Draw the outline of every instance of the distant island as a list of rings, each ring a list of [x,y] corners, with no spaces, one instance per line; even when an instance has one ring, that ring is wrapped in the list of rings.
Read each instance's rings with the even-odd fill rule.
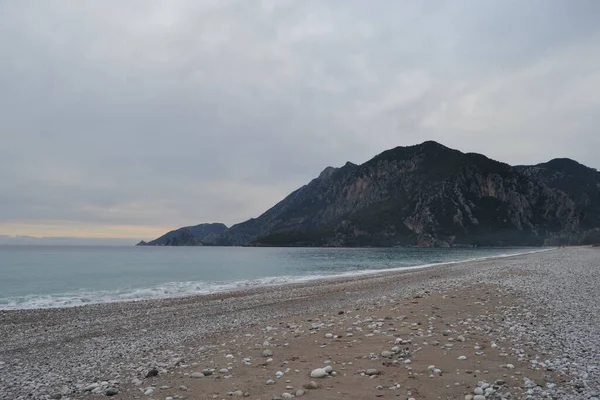
[[[361,165],[348,162],[341,168],[327,167],[318,177],[295,191],[260,216],[230,227],[217,223],[184,227],[170,232],[150,242],[140,242],[137,246],[330,246],[334,247],[347,246],[419,246],[424,247],[576,245],[600,243],[600,172],[567,158],[555,159],[542,164],[513,166],[493,160],[481,154],[460,152],[433,141],[427,141],[418,145],[387,150]]]

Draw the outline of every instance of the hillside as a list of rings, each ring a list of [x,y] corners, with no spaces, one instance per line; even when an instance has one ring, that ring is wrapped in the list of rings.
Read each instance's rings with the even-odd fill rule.
[[[227,226],[221,223],[206,223],[193,226],[183,227],[169,232],[158,238],[149,242],[145,242],[143,241],[137,244],[137,246],[202,246],[206,242],[213,242],[218,235],[222,234],[227,230]]]
[[[476,153],[463,153],[430,140],[419,145],[390,149],[359,166],[349,162],[340,168],[328,167],[315,179],[295,191],[261,215],[198,241],[205,245],[303,246],[489,246],[578,244],[592,241],[598,234],[600,223],[600,202],[598,172],[571,160],[553,160],[545,164],[513,167]],[[193,242],[188,234],[182,240]]]

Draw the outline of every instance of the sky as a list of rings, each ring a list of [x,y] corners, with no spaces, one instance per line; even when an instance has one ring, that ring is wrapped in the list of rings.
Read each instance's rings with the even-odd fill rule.
[[[567,156],[594,168],[600,168],[600,2],[596,0],[461,1],[249,0],[102,0],[24,0],[0,2],[0,244],[10,236],[73,237],[91,241],[109,237],[131,242],[153,239],[170,229],[205,222],[237,223],[257,216],[328,167],[366,161],[385,149],[433,140],[463,151],[474,151],[511,164],[532,164]]]

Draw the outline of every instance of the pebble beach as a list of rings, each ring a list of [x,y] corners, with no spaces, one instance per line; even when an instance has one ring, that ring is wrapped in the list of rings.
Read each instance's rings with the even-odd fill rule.
[[[99,398],[159,400],[248,398],[253,399],[347,399],[390,398],[406,400],[433,399],[600,399],[600,248],[571,247],[523,255],[373,275],[258,288],[218,294],[172,299],[102,304],[70,308],[0,311],[0,399],[66,399]]]

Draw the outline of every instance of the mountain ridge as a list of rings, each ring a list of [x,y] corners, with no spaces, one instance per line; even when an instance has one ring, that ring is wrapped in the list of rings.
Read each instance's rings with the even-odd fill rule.
[[[569,159],[557,159],[533,166],[511,166],[477,153],[464,153],[433,141],[427,141],[420,144],[386,150],[360,165],[348,162],[341,167],[327,167],[313,180],[293,192],[258,217],[232,226],[222,232],[199,241],[206,245],[307,246],[487,246],[581,244],[598,234],[600,223],[600,173]]]

